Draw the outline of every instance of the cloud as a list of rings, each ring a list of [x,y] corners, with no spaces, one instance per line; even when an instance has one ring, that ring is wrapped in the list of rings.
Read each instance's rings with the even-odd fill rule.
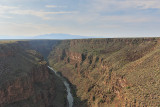
[[[92,6],[89,6],[93,8],[90,8],[97,12],[102,11],[112,11],[123,10],[128,11],[125,9],[140,9],[138,10],[145,9],[160,9],[160,4],[159,0],[94,0],[90,1],[90,2]]]
[[[131,7],[135,7],[141,9],[160,9],[160,4],[159,0],[136,0],[134,1],[128,0],[124,3],[127,5]]]
[[[8,19],[13,18],[11,16],[3,15],[0,14],[0,18],[6,18]]]
[[[16,9],[18,10],[13,10],[8,13],[20,15],[30,15],[39,17],[45,20],[48,20],[52,18],[47,15],[63,14],[70,14],[75,12],[64,11],[54,12],[40,11],[30,10],[26,10]]]
[[[63,8],[67,6],[63,6],[51,5],[47,5],[44,7],[49,8]]]
[[[11,6],[6,6],[0,5],[0,11],[2,11],[6,10],[15,9],[19,7]]]
[[[30,15],[34,16],[39,17],[45,20],[51,19],[52,18],[48,15],[63,14],[67,14],[76,13],[72,11],[53,11],[55,12],[40,10],[41,11],[30,9],[31,10],[21,8],[21,7],[6,6],[0,6],[0,17],[3,18],[13,18],[9,16],[11,16],[11,14],[16,15]],[[51,6],[50,4],[50,6],[48,5],[50,8]],[[52,6],[53,8],[53,5]]]
[[[44,7],[51,8],[57,8],[59,6],[53,5],[47,5]]]
[[[13,18],[10,16],[5,14],[7,13],[11,10],[17,9],[19,7],[9,6],[4,6],[0,5],[0,18]]]

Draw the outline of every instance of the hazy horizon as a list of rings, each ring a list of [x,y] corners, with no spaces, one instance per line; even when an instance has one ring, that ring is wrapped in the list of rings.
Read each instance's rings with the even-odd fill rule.
[[[74,39],[90,39],[103,38],[101,39],[106,38],[153,38],[152,36],[130,36],[132,37],[123,36],[119,37],[119,36],[112,37],[111,35],[111,37],[107,36],[109,37],[97,36],[86,36],[74,35],[66,34],[62,34],[56,33],[58,34],[54,33],[56,34],[48,34],[33,36],[0,36],[0,40],[28,40],[26,39],[31,40],[32,40],[36,39],[34,40],[38,39],[36,40],[43,39],[52,39],[59,40]],[[160,36],[158,36],[154,36],[154,38],[156,38]]]

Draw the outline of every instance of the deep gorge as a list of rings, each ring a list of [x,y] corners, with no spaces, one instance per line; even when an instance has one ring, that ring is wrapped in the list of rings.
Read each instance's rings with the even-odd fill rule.
[[[0,105],[6,107],[21,107],[22,105],[28,107],[66,107],[68,104],[66,96],[67,96],[65,88],[62,81],[55,76],[47,67],[49,65],[67,79],[71,87],[74,99],[74,103],[73,107],[141,107],[146,106],[148,107],[152,106],[154,107],[159,106],[160,102],[160,78],[160,66],[159,68],[160,60],[160,38],[147,38],[129,39],[93,39],[71,40],[42,40],[20,41],[6,44],[0,44],[0,57],[1,61],[0,65],[1,69],[0,74],[1,79],[0,88],[0,96],[1,98]]]

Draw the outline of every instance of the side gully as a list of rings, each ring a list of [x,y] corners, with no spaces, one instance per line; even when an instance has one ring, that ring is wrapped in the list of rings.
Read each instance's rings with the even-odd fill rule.
[[[69,107],[73,107],[73,101],[74,101],[73,97],[71,93],[70,85],[69,84],[65,79],[66,78],[64,78],[54,70],[53,71],[53,67],[52,69],[49,65],[48,67],[49,69],[54,72],[56,76],[60,78],[63,82],[67,90],[67,98],[69,105]]]

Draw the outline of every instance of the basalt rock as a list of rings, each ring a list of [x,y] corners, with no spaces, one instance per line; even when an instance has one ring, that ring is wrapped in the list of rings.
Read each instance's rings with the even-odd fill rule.
[[[62,42],[55,47],[50,54],[49,59],[49,64],[53,67],[58,71],[62,72],[63,76],[65,76],[72,84],[76,86],[75,90],[77,90],[76,94],[81,100],[81,106],[83,106],[82,102],[86,103],[90,107],[110,107],[114,106],[121,107],[128,107],[155,106],[159,106],[160,102],[159,95],[160,97],[160,91],[158,91],[160,85],[158,81],[159,81],[158,77],[160,76],[158,72],[160,71],[159,65],[160,63],[160,50],[159,52],[160,44],[160,38],[142,38],[136,39],[99,39],[77,40],[67,40]],[[78,103],[73,104],[79,107]]]
[[[58,107],[63,107],[66,105],[66,101],[65,97],[66,95],[62,81],[57,78],[48,68],[48,67],[47,63],[39,53],[34,50],[30,50],[33,49],[30,45],[28,41],[24,41],[20,42],[16,42],[4,44],[0,44],[0,107],[54,107],[58,105],[60,106]]]

